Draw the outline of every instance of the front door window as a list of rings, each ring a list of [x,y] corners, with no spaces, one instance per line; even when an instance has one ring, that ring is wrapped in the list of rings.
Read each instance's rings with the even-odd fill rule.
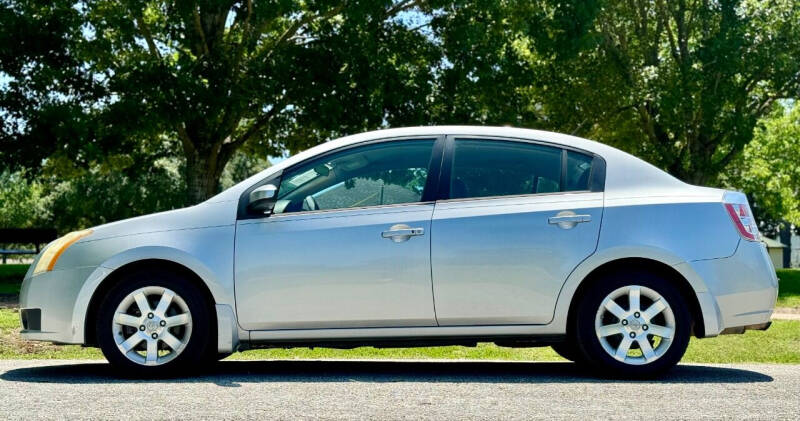
[[[278,200],[274,213],[285,213],[307,211],[341,209],[420,202],[425,188],[434,140],[429,139],[388,142],[353,148],[324,157],[296,168],[284,175],[278,191]]]

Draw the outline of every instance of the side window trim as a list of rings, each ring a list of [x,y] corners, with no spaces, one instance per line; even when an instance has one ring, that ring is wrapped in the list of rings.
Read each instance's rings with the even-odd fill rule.
[[[596,153],[568,146],[535,139],[517,138],[498,136],[474,135],[457,135],[447,134],[445,138],[443,154],[436,199],[438,201],[470,201],[514,197],[542,196],[547,195],[584,193],[589,192],[603,192],[604,190],[606,164],[604,159]],[[526,143],[558,148],[562,151],[561,164],[560,192],[535,193],[501,196],[492,196],[450,199],[450,184],[455,153],[455,142],[460,139],[490,141],[501,141]],[[568,151],[574,151],[592,157],[592,166],[589,178],[589,186],[588,190],[564,191],[566,179],[566,163]]]
[[[372,208],[392,207],[428,203],[436,200],[436,186],[443,163],[443,153],[445,148],[446,136],[442,135],[416,135],[412,136],[382,138],[369,140],[337,148],[309,158],[284,169],[273,175],[255,183],[244,191],[240,197],[237,213],[237,220],[258,219],[267,218],[273,215],[262,215],[252,214],[247,211],[249,193],[256,188],[269,183],[279,186],[282,180],[283,174],[289,173],[309,162],[351,149],[374,144],[408,140],[435,140],[428,166],[428,176],[421,200],[417,202],[398,204],[368,206],[353,208],[291,212],[291,215]]]
[[[561,160],[559,192],[565,192],[567,181],[567,170],[568,154],[567,149],[561,148]]]
[[[435,138],[428,169],[428,175],[421,199],[419,203],[434,202],[438,196],[438,191],[442,168],[443,166],[444,154],[446,146],[446,136],[440,136],[428,137],[423,137],[420,139],[431,138]]]
[[[455,137],[451,135],[444,136],[445,137],[441,168],[436,190],[436,200],[449,200],[450,193],[451,175],[453,165],[454,153],[454,145]]]

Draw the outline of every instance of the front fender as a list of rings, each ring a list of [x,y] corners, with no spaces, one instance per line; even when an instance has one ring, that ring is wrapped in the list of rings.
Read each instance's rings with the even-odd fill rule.
[[[234,297],[222,286],[226,283],[221,281],[215,273],[198,258],[182,250],[171,247],[161,246],[143,246],[125,250],[108,258],[97,267],[88,277],[79,292],[73,308],[73,316],[74,326],[84,326],[88,316],[89,305],[95,293],[104,280],[116,270],[126,265],[139,261],[155,259],[167,261],[181,265],[195,273],[205,284],[211,293],[216,304],[226,304],[234,307]],[[73,335],[76,343],[85,343],[85,329],[74,329]]]

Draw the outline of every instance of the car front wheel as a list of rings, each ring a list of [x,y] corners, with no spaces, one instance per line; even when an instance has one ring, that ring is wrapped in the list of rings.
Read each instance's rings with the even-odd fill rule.
[[[649,377],[661,374],[676,365],[686,351],[691,333],[691,317],[684,299],[671,281],[658,275],[645,272],[617,274],[597,280],[581,301],[576,319],[576,341],[587,360],[604,375],[616,377]]]
[[[576,344],[570,341],[563,342],[551,345],[551,347],[558,355],[567,360],[573,362],[580,363],[584,362],[581,354]]]
[[[203,296],[191,282],[181,275],[165,271],[138,271],[123,277],[108,294],[100,306],[96,327],[96,333],[99,345],[106,358],[125,375],[152,376],[177,373],[197,363],[207,361],[211,345],[210,330],[211,322],[207,303]]]

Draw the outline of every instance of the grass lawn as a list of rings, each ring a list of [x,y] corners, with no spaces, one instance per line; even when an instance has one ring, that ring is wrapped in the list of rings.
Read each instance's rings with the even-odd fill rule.
[[[351,350],[338,350],[321,348],[311,349],[301,348],[293,349],[255,350],[234,354],[230,359],[459,359],[537,361],[558,361],[563,360],[548,347],[540,348],[505,348],[490,344],[482,344],[473,348],[456,346],[394,349],[379,349],[364,347]],[[693,338],[682,362],[711,363],[759,362],[766,363],[800,363],[800,321],[789,321],[777,320],[767,332],[750,331],[742,335],[730,335],[700,340]],[[98,349],[75,346],[57,346],[47,343],[24,341],[19,337],[19,320],[18,311],[13,309],[0,309],[0,359],[99,359],[103,357]]]
[[[0,294],[18,294],[19,292],[20,285],[29,266],[26,264],[0,264]]]
[[[777,304],[778,307],[787,307],[800,308],[800,269],[779,269],[776,271],[779,279],[779,294]]]

